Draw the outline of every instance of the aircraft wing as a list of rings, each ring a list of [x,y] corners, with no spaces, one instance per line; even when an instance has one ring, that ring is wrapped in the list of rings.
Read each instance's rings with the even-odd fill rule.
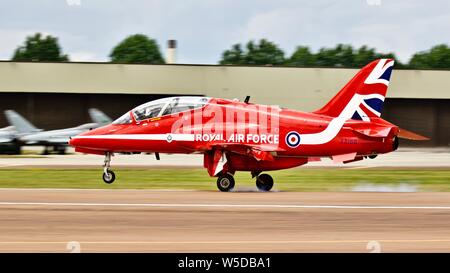
[[[7,143],[12,142],[15,138],[15,133],[12,128],[11,126],[9,127],[8,127],[0,129],[0,143]]]
[[[45,145],[67,145],[70,137],[77,135],[88,130],[86,129],[80,129],[77,127],[73,128],[61,129],[56,130],[46,131],[38,133],[26,135],[20,138],[20,140],[28,145],[38,145],[40,144]]]
[[[12,141],[12,139],[10,138],[0,138],[0,143],[8,143]]]
[[[430,138],[420,135],[402,128],[399,128],[399,130],[398,137],[400,138],[412,140],[421,140],[419,141],[425,140],[429,140]]]
[[[211,161],[207,160],[206,155],[209,153],[205,153],[205,158],[204,164],[208,171],[211,176],[215,176],[224,169],[227,163],[227,157],[224,155],[228,153],[233,153],[242,155],[254,158],[258,161],[275,161],[273,153],[281,150],[277,146],[265,145],[257,145],[234,143],[225,143],[216,142],[209,144],[205,147],[201,147],[202,150],[210,151],[214,152],[212,154]]]
[[[58,138],[52,138],[48,139],[48,143],[59,144],[68,144],[69,138],[67,137],[62,137]]]
[[[253,157],[258,161],[263,160],[274,161],[273,154],[279,151],[284,151],[277,146],[279,145],[273,145],[267,144],[261,145],[253,144],[219,143],[213,143],[207,146],[207,150],[214,150],[218,149],[230,152]]]

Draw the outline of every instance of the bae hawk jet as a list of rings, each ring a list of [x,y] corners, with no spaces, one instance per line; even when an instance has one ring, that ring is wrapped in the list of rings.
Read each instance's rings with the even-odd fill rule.
[[[243,101],[204,97],[171,97],[148,102],[129,111],[109,125],[89,131],[71,138],[70,143],[77,152],[102,155],[105,157],[103,175],[104,182],[111,183],[115,180],[115,174],[110,168],[111,156],[115,153],[154,153],[159,161],[159,153],[180,153],[184,154],[199,153],[204,154],[204,166],[211,177],[217,177],[217,186],[220,191],[231,191],[235,185],[234,175],[236,171],[246,171],[256,178],[256,187],[262,191],[270,191],[273,186],[273,178],[265,172],[295,167],[325,158],[330,158],[335,162],[348,163],[395,151],[398,147],[400,138],[423,140],[427,138],[405,130],[381,118],[382,110],[394,62],[390,59],[380,59],[372,62],[363,68],[322,108],[310,113],[296,110],[249,103],[249,96]]]

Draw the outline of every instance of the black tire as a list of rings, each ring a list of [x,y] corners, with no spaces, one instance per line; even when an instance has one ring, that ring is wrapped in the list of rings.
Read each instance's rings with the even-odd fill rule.
[[[262,191],[266,192],[271,190],[273,186],[274,182],[272,177],[268,174],[262,174],[258,176],[257,175],[256,184],[257,188],[261,191]]]
[[[233,176],[229,174],[223,174],[225,175],[220,175],[217,180],[217,186],[220,191],[225,192],[231,191],[234,187],[235,185],[235,181]]]
[[[110,184],[114,182],[115,180],[115,173],[113,171],[109,170],[107,170],[107,173],[103,173],[103,180],[105,183]]]

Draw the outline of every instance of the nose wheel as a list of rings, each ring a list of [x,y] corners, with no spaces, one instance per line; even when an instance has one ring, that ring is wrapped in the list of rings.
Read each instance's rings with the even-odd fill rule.
[[[114,182],[115,180],[115,173],[111,170],[109,169],[110,167],[111,158],[112,154],[111,152],[106,152],[105,155],[104,165],[103,166],[104,170],[102,178],[105,183],[110,184]]]
[[[256,185],[259,190],[262,191],[266,192],[271,190],[273,186],[274,182],[272,177],[268,174],[261,174],[256,177]]]
[[[108,184],[110,184],[114,182],[115,180],[115,173],[113,171],[109,170],[107,170],[107,171],[103,173],[103,181]]]

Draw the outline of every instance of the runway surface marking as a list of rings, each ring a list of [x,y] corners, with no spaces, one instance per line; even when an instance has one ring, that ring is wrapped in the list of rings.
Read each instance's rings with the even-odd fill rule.
[[[404,209],[427,210],[450,210],[450,206],[389,206],[353,205],[306,205],[284,204],[215,204],[175,203],[85,203],[47,202],[0,202],[0,206],[74,206],[97,207],[163,207],[170,208],[174,207],[187,208],[187,207],[194,208],[282,208],[305,209]]]
[[[288,240],[290,241],[282,240],[274,240],[268,241],[264,240],[260,241],[261,240],[248,241],[244,240],[234,241],[75,241],[81,244],[316,244],[351,243],[366,243],[374,241],[381,243],[427,243],[440,242],[445,243],[450,242],[450,239],[401,239],[397,240],[393,239],[382,239],[380,240]],[[15,241],[8,242],[4,241],[2,243],[0,240],[0,244],[67,244],[68,241]]]
[[[206,192],[207,190],[185,189],[131,189],[133,188],[127,189],[109,189],[89,188],[0,188],[0,191],[39,191],[70,191],[90,191],[113,192],[124,192],[133,191],[140,192],[144,191],[155,192]]]

